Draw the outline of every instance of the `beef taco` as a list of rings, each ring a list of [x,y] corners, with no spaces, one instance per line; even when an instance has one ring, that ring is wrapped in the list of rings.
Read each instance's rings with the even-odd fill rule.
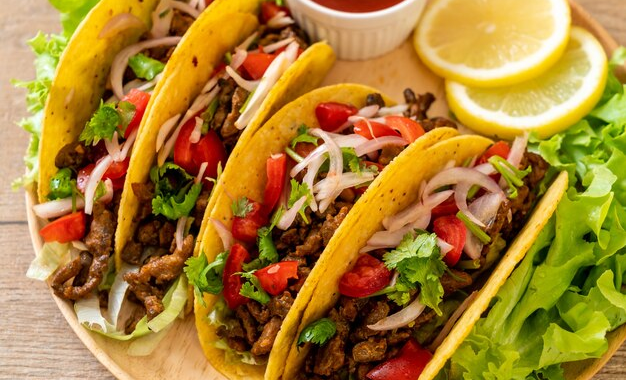
[[[116,339],[130,339],[163,329],[176,319],[188,299],[186,278],[180,276],[185,258],[179,257],[193,248],[193,236],[183,246],[170,221],[164,220],[157,230],[144,229],[138,233],[143,249],[123,265],[119,248],[117,266],[112,257],[114,242],[128,241],[129,222],[151,216],[137,215],[138,206],[130,183],[137,183],[145,198],[144,172],[150,172],[151,162],[156,161],[155,140],[169,135],[160,131],[163,116],[170,121],[168,132],[179,135],[188,120],[174,120],[173,115],[187,112],[191,99],[196,99],[189,112],[205,114],[206,103],[199,109],[194,108],[208,98],[203,88],[216,92],[221,82],[210,88],[206,85],[216,73],[226,82],[222,60],[243,42],[263,50],[262,42],[250,37],[256,30],[274,44],[272,48],[288,50],[282,53],[265,52],[275,58],[263,71],[256,65],[259,92],[269,100],[262,105],[270,112],[274,102],[316,85],[333,62],[332,50],[322,43],[303,52],[289,43],[304,39],[291,18],[274,4],[251,0],[217,0],[206,6],[205,1],[143,1],[134,2],[102,1],[92,10],[70,42],[59,65],[46,108],[40,162],[39,196],[51,200],[34,207],[40,217],[52,220],[39,232],[46,242],[54,244],[55,252],[66,252],[49,278],[56,296],[74,301],[79,321],[88,327]],[[188,184],[189,173],[173,164],[165,164],[155,175],[160,179],[179,181],[166,191],[180,185],[199,194],[203,185]],[[196,142],[188,135],[180,140],[195,146],[194,154],[215,157],[212,143],[215,132],[198,128]],[[169,216],[196,203],[195,199],[175,209],[164,207]],[[196,227],[180,222],[178,232],[198,232]],[[258,112],[253,112],[247,125],[255,123]],[[174,146],[177,137],[170,137],[165,146]],[[305,80],[295,72],[300,70],[310,75]],[[217,128],[215,121],[220,111],[218,107],[211,128]],[[80,56],[81,51],[90,51],[90,57]],[[196,209],[199,222],[204,210]],[[271,71],[274,61],[280,66]]]
[[[367,197],[369,184],[377,177],[386,177],[387,167],[395,166],[398,155],[408,155],[419,161],[421,151],[441,140],[457,135],[454,122],[441,118],[429,119],[425,114],[435,98],[430,94],[417,96],[410,90],[405,91],[405,104],[396,105],[374,89],[362,85],[342,84],[315,90],[286,105],[248,140],[237,146],[215,188],[216,201],[196,256],[188,260],[185,270],[195,290],[196,325],[203,350],[213,366],[230,378],[274,378],[280,375],[300,318],[312,295],[313,285],[309,274],[327,254],[339,248],[337,243],[348,234],[361,214],[355,211]]]
[[[296,338],[292,341],[282,379],[431,379],[445,363],[508,276],[550,218],[567,187],[567,174],[560,175],[546,193],[545,188],[554,177],[546,174],[548,165],[541,157],[526,151],[526,138],[518,138],[511,145],[501,141],[495,143],[480,136],[458,136],[443,141],[422,152],[419,162],[405,154],[398,157],[398,162],[372,184],[366,196],[370,201],[357,211],[361,216],[351,227],[351,233],[337,242],[339,248],[322,258],[309,276],[315,280],[314,296],[301,315]]]

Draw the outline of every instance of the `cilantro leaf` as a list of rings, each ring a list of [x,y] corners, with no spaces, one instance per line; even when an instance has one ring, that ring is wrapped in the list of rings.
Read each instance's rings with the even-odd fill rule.
[[[361,162],[361,161],[357,155],[355,149],[350,147],[343,147],[341,148],[343,160],[343,171],[350,171],[356,173],[360,173],[365,168],[365,164]],[[320,166],[320,172],[327,172],[330,168],[329,166],[330,164],[328,159]],[[325,155],[328,158],[328,154]]]
[[[75,180],[72,180],[72,173],[71,169],[67,168],[62,168],[51,178],[50,183],[50,192],[48,196],[50,200],[67,198],[71,196],[76,182]]]
[[[299,213],[303,220],[308,224],[308,218],[306,217],[305,210],[310,204],[313,198],[312,194],[306,183],[301,184],[294,179],[291,179],[290,183],[291,185],[291,190],[288,202],[288,207],[292,207],[297,201],[303,197],[306,197],[306,200],[301,208],[300,207]]]
[[[163,63],[147,56],[142,53],[139,53],[129,58],[128,64],[138,78],[145,79],[149,81],[154,79],[156,76],[164,70],[165,66]]]
[[[262,227],[257,232],[258,236],[257,243],[259,250],[259,259],[268,264],[279,262],[278,261],[279,257],[275,246],[272,237],[272,229],[267,227]]]
[[[291,148],[295,148],[296,144],[301,142],[315,144],[313,145],[318,146],[318,138],[309,134],[308,131],[309,130],[307,126],[303,124],[298,128],[298,135],[292,140],[290,144]]]
[[[253,210],[253,205],[247,197],[242,197],[232,202],[231,207],[233,215],[237,217],[244,218]]]
[[[155,196],[152,201],[153,215],[163,215],[171,220],[176,220],[184,216],[188,216],[195,205],[195,203],[202,189],[202,182],[193,184],[193,177],[186,173],[186,171],[177,165],[171,162],[167,162],[161,168],[153,167],[150,173],[150,177],[155,185]]]
[[[270,301],[270,297],[266,291],[262,288],[258,279],[252,272],[243,272],[245,273],[240,273],[241,277],[249,281],[244,282],[240,291],[240,295],[254,300],[264,305]]]
[[[94,145],[103,139],[110,140],[117,128],[123,120],[113,104],[104,104],[101,100],[101,104],[98,110],[94,113],[92,117],[87,123],[84,129],[80,134],[79,139],[89,145]]]
[[[416,237],[411,233],[406,234],[400,244],[396,249],[386,253],[383,258],[387,267],[398,271],[397,290],[401,293],[406,293],[418,285],[420,289],[420,302],[434,310],[440,315],[441,311],[439,307],[444,292],[440,279],[445,271],[446,267],[442,260],[436,234],[430,234],[423,231],[417,231]],[[395,301],[400,301],[408,303],[406,295],[392,293],[391,298]]]
[[[300,334],[298,340],[297,345],[300,346],[305,343],[313,343],[322,346],[336,334],[336,326],[335,322],[328,318],[322,318],[312,323],[305,328]]]
[[[221,252],[212,263],[208,264],[206,257],[203,253],[197,257],[190,257],[185,263],[184,271],[187,276],[189,281],[194,287],[194,292],[199,300],[204,306],[204,301],[202,293],[219,294],[223,289],[222,274],[228,256],[228,252]]]

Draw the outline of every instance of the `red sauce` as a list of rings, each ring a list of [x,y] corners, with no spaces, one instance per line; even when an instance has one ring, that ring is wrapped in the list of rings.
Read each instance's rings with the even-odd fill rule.
[[[393,6],[405,0],[312,0],[315,2],[325,7],[340,11],[355,13],[362,13],[382,10]]]

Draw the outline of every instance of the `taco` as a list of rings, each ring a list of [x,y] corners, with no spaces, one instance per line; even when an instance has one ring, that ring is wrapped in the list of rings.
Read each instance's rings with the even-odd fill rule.
[[[196,325],[203,350],[213,366],[230,378],[274,378],[280,375],[302,311],[311,298],[313,286],[307,274],[329,253],[338,249],[337,243],[348,234],[360,213],[354,211],[367,196],[367,187],[377,176],[385,177],[386,167],[395,165],[399,154],[419,159],[421,150],[439,141],[457,135],[454,122],[441,118],[427,119],[426,112],[435,98],[430,94],[417,96],[410,90],[405,91],[406,104],[396,105],[374,89],[362,85],[342,84],[315,90],[286,105],[248,140],[237,146],[215,189],[216,202],[200,245],[199,255],[189,260],[185,270],[195,289]]]
[[[60,63],[47,106],[43,131],[39,196],[58,199],[35,206],[35,212],[42,217],[54,220],[39,231],[46,242],[60,244],[71,243],[77,258],[59,260],[58,268],[49,279],[56,296],[74,301],[79,321],[88,327],[116,339],[129,339],[163,329],[179,315],[187,299],[186,278],[180,278],[184,258],[177,267],[151,267],[157,283],[148,284],[141,281],[147,270],[138,266],[153,257],[166,254],[175,239],[171,224],[164,224],[157,244],[146,248],[127,265],[113,265],[113,243],[126,237],[126,222],[133,220],[133,195],[130,183],[142,177],[142,166],[149,172],[154,156],[154,145],[147,142],[157,138],[161,115],[171,120],[173,114],[187,110],[190,100],[197,96],[225,56],[236,46],[247,40],[259,24],[258,9],[275,9],[277,5],[253,0],[236,1],[219,0],[206,7],[204,1],[187,2],[164,0],[120,6],[118,1],[103,1],[94,8],[72,39]],[[294,85],[304,89],[317,83],[333,61],[331,49],[320,43],[313,53],[306,50],[298,60],[275,59],[280,63],[281,82],[272,88],[264,105],[271,110],[273,99],[289,96],[289,91],[276,91],[274,87]],[[280,33],[300,34],[290,17],[280,10],[273,13],[265,12],[261,18],[266,22],[261,28],[266,38],[280,39]],[[87,82],[89,93],[79,94],[74,88],[64,87],[66,83],[74,83],[86,72],[96,78],[105,78],[102,83]],[[84,98],[100,104],[85,125],[76,116],[85,114]],[[149,32],[145,26],[142,40],[134,44],[141,33],[130,39],[127,31],[149,23],[152,17],[153,23]],[[78,58],[77,48],[88,52],[91,45],[95,46],[95,57],[105,54],[103,60]],[[298,69],[310,75],[305,81],[298,81]],[[198,145],[206,149],[204,134],[199,131]],[[289,50],[295,58],[299,52],[296,45]],[[269,86],[263,71],[260,83]],[[189,176],[184,170],[180,173],[182,182]],[[114,39],[109,46],[101,39]],[[51,167],[58,171],[50,179]],[[107,310],[107,318],[102,316],[101,309]],[[105,90],[106,81],[110,82],[110,90]],[[195,153],[209,154],[202,148]]]
[[[282,379],[431,379],[462,340],[458,338],[478,317],[549,219],[567,186],[567,175],[560,176],[537,203],[551,176],[545,176],[548,165],[540,156],[526,152],[526,138],[517,138],[511,146],[501,141],[495,143],[480,136],[457,136],[438,143],[420,154],[420,161],[401,154],[398,162],[372,184],[366,196],[370,202],[361,204],[358,221],[352,225],[351,233],[337,242],[339,248],[322,258],[310,275],[316,285],[313,298],[302,313],[296,338],[292,341]],[[427,363],[430,368],[425,376],[419,377]],[[489,278],[490,273],[499,260],[499,265]],[[454,325],[462,314],[465,320]],[[503,257],[504,247],[511,247]]]

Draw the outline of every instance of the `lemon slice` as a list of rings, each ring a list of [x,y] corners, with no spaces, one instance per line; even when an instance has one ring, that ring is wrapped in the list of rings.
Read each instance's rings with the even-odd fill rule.
[[[431,2],[418,25],[414,38],[414,46],[423,62],[433,71],[439,75],[469,85],[480,87],[491,87],[519,83],[537,76],[544,72],[560,58],[567,44],[571,21],[568,0],[437,0]]]
[[[536,131],[542,138],[563,130],[575,123],[591,111],[602,95],[606,82],[608,72],[606,55],[600,43],[588,31],[574,26],[571,31],[571,38],[563,56],[556,64],[545,73],[534,79],[517,85],[495,88],[471,88],[452,81],[446,81],[446,89],[449,106],[463,124],[481,133],[506,138],[511,138],[525,131]]]

